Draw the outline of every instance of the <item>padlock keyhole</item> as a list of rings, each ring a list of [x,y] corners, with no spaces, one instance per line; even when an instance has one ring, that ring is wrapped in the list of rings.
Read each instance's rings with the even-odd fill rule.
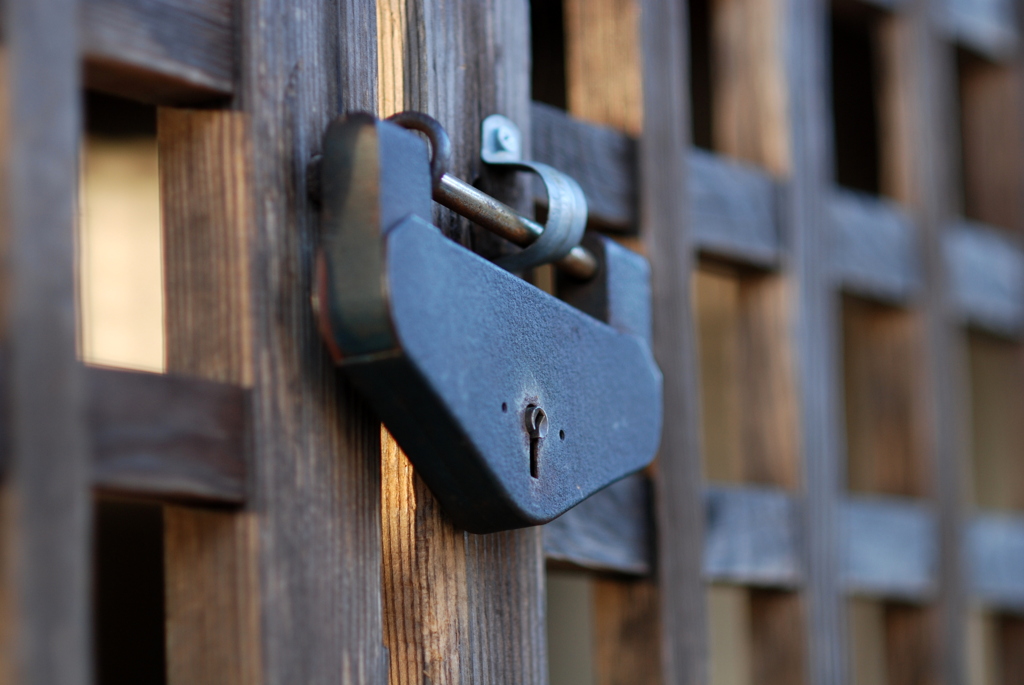
[[[530,473],[533,478],[539,478],[539,448],[540,438],[536,437],[531,437],[530,446]]]
[[[526,410],[525,418],[526,428],[528,434],[530,438],[530,473],[533,478],[539,478],[539,459],[540,441],[546,436],[548,428],[548,419],[546,414],[541,407],[534,405],[529,405]]]

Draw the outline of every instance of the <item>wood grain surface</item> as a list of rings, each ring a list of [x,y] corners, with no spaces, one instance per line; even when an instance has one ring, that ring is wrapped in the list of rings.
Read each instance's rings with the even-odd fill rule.
[[[476,536],[455,528],[388,433],[383,433],[383,590],[385,639],[390,652],[390,683],[442,685],[491,682],[542,683],[547,682],[543,566],[539,528]],[[389,0],[379,4],[382,115],[405,109],[421,110],[438,119],[451,135],[454,154],[450,170],[456,176],[472,181],[479,178],[484,188],[512,205],[529,210],[532,198],[525,184],[486,172],[479,161],[480,121],[489,114],[500,112],[517,123],[525,136],[524,150],[530,150],[529,55],[529,9],[525,0],[460,1],[443,5],[419,0]],[[482,252],[504,249],[487,234],[472,231],[466,221],[438,208],[433,221],[449,236]]]
[[[309,299],[313,250],[318,232],[316,211],[306,194],[307,166],[328,121],[346,108],[374,109],[377,103],[375,4],[357,0],[339,5],[310,0],[297,4],[267,0],[243,4],[239,25],[246,56],[239,69],[238,111],[162,111],[160,123],[168,287],[168,368],[252,386],[251,459],[247,508],[236,514],[167,511],[168,658],[172,683],[382,683],[387,679],[380,599],[379,439],[377,424],[332,367],[316,332]]]
[[[243,503],[246,493],[246,464],[245,433],[248,428],[246,391],[238,386],[178,376],[90,367],[85,370],[86,391],[88,399],[88,423],[92,453],[92,487],[102,492],[160,501],[185,501],[218,505]]]
[[[641,233],[652,269],[655,356],[664,375],[664,414],[674,418],[664,424],[654,480],[657,561],[656,574],[659,584],[661,682],[667,685],[696,685],[707,681],[707,646],[705,597],[701,574],[704,518],[701,505],[700,418],[696,339],[693,328],[691,282],[694,259],[687,193],[687,169],[684,156],[689,146],[688,53],[686,18],[680,4],[663,0],[644,0],[641,6],[640,33],[643,74],[643,117],[639,151]]]
[[[87,0],[82,3],[80,32],[85,84],[90,88],[154,104],[177,105],[223,100],[231,96],[236,76],[239,44],[236,39],[236,8],[229,0],[202,1],[198,0]]]
[[[4,389],[4,410],[8,424],[9,477],[3,484],[0,542],[5,586],[0,604],[4,612],[0,661],[4,682],[46,685],[85,685],[91,681],[90,588],[91,504],[83,377],[76,359],[75,229],[81,118],[79,88],[77,19],[80,6],[72,0],[17,0],[3,4],[4,39],[2,181],[3,274],[2,342],[9,372]]]

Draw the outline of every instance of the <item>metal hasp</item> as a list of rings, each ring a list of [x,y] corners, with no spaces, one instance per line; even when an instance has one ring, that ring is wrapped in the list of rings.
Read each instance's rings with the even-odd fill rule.
[[[649,464],[658,448],[661,425],[661,376],[649,348],[650,295],[646,260],[606,239],[587,236],[597,263],[594,277],[578,284],[580,305],[608,319],[612,326],[544,292],[450,240],[430,224],[432,184],[426,144],[415,133],[358,112],[333,122],[324,136],[322,168],[322,244],[317,256],[314,297],[320,330],[334,358],[390,430],[455,524],[474,533],[490,532],[545,523],[607,485]]]

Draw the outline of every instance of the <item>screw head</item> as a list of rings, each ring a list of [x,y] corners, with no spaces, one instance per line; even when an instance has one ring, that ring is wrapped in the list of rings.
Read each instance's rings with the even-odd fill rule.
[[[541,407],[534,405],[530,405],[526,411],[525,417],[526,429],[531,438],[543,438],[547,435],[549,424],[547,415]]]
[[[509,152],[513,152],[518,148],[516,134],[507,126],[501,125],[495,131],[495,140],[496,146],[500,151]]]

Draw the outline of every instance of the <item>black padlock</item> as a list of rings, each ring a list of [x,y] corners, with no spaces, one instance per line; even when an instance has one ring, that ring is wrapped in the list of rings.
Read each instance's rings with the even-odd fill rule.
[[[377,412],[455,524],[474,532],[489,532],[545,523],[609,484],[649,464],[657,449],[662,421],[661,376],[649,349],[650,293],[646,261],[605,238],[588,238],[597,261],[596,274],[571,296],[590,314],[546,293],[443,236],[430,222],[432,190],[439,179],[436,168],[432,177],[427,147],[415,133],[359,112],[333,122],[325,134],[321,169],[322,245],[317,257],[315,296],[321,332],[336,361]],[[609,316],[610,325],[590,315]]]

